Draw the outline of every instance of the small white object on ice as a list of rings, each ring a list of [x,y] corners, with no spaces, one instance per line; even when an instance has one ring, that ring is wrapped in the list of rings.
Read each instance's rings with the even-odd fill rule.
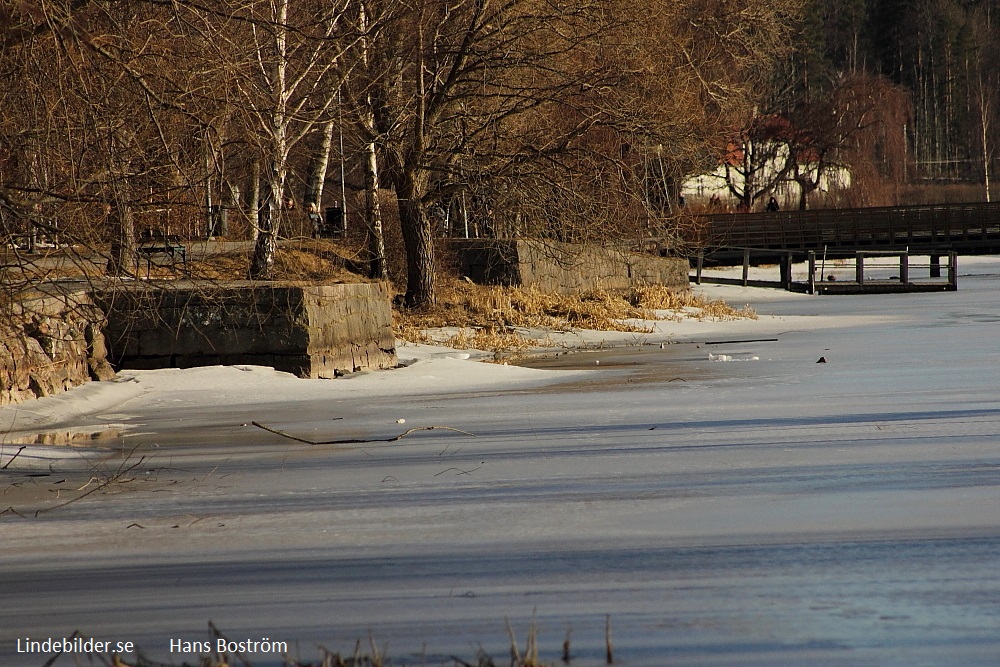
[[[401,418],[396,420],[396,423],[401,424],[405,423],[405,419],[404,419]]]
[[[599,365],[601,361],[597,360],[595,361],[595,365]]]
[[[733,357],[731,355],[721,354],[716,355],[712,353],[708,353],[709,361],[717,361],[724,362],[733,360]]]

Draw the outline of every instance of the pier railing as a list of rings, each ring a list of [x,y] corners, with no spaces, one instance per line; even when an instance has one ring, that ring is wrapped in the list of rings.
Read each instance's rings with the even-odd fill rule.
[[[831,249],[904,248],[926,247],[947,250],[997,252],[1000,247],[1000,203],[969,203],[959,204],[769,212],[765,213],[721,213],[705,214],[698,217],[701,241],[706,247],[723,249],[744,248],[803,250],[827,247]]]

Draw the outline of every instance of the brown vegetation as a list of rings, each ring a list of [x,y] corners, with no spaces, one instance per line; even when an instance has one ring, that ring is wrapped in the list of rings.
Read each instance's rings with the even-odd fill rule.
[[[542,292],[535,288],[484,286],[453,278],[442,281],[439,303],[436,307],[418,312],[403,310],[396,312],[396,339],[411,342],[432,342],[460,349],[478,349],[490,351],[496,355],[523,352],[533,347],[546,346],[548,341],[533,338],[525,329],[560,331],[579,329],[642,333],[650,333],[648,321],[686,317],[717,320],[756,319],[756,314],[751,308],[735,309],[721,301],[712,301],[692,292],[671,290],[659,285],[640,286],[624,291],[598,290],[579,295],[568,295]],[[429,336],[425,330],[459,326],[459,333],[448,336]]]
[[[224,0],[215,3],[135,1],[101,3],[45,0],[14,4],[0,15],[0,71],[8,85],[0,93],[0,242],[57,228],[64,241],[104,250],[111,275],[133,278],[143,270],[137,239],[147,229],[191,239],[217,237],[253,242],[244,277],[270,279],[280,275],[278,239],[303,222],[305,205],[347,209],[349,230],[359,230],[367,274],[383,279],[395,251],[407,306],[433,305],[437,299],[436,239],[449,234],[588,240],[671,228],[678,176],[704,157],[705,147],[752,108],[772,63],[785,52],[801,0],[735,0],[728,2],[621,3],[617,0],[443,4],[430,1],[366,0],[350,3]],[[394,198],[396,217],[385,221],[403,241],[396,250],[381,241],[380,186]]]

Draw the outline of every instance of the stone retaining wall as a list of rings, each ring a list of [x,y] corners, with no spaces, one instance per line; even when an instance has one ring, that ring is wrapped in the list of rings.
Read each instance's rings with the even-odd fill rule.
[[[106,334],[111,362],[116,366],[141,369],[243,364],[263,365],[309,378],[330,378],[357,370],[390,368],[397,365],[390,299],[386,286],[379,284],[347,284],[306,286],[229,283],[225,285],[174,285],[157,292],[120,290],[98,294],[97,300],[108,312]]]
[[[58,393],[92,379],[105,380],[114,378],[114,372],[107,361],[104,337],[101,327],[104,315],[84,289],[67,289],[30,295],[4,314],[0,327],[0,404],[14,403]]]
[[[689,289],[689,264],[685,258],[666,258],[608,248],[538,241],[477,239],[454,241],[451,246],[457,265],[457,270],[477,283],[519,286],[533,286],[546,292],[565,293],[579,293],[599,289],[622,289],[645,284],[660,284],[678,290]]]
[[[230,364],[264,365],[310,378],[329,378],[357,370],[390,368],[397,365],[389,289],[382,284],[347,284],[308,286],[239,284],[205,286],[185,285],[151,291],[148,286],[94,290],[88,285],[54,283],[47,294],[30,295],[0,319],[0,405],[59,393],[92,379],[105,380],[115,377],[112,366],[143,369]]]

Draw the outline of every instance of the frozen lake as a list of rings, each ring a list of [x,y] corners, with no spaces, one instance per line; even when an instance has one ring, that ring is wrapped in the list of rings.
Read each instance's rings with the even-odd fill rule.
[[[0,453],[1,508],[14,507],[0,518],[0,665],[42,667],[47,655],[17,653],[18,641],[67,637],[75,631],[102,641],[133,641],[154,659],[181,664],[195,655],[169,652],[170,640],[206,640],[208,620],[233,639],[282,640],[304,660],[318,661],[317,644],[348,654],[371,634],[397,664],[451,665],[450,654],[472,662],[478,646],[507,663],[506,618],[522,645],[533,617],[544,662],[558,662],[569,629],[575,666],[604,665],[605,621],[610,614],[617,665],[997,665],[1000,658],[1000,260],[963,258],[956,293],[818,297],[751,288],[703,286],[701,292],[757,308],[758,321],[659,323],[651,335],[608,335],[607,342],[642,344],[561,356],[526,369],[430,356],[399,370],[334,381],[303,381],[259,367],[122,373],[122,382],[82,387],[62,396],[0,409],[0,427],[9,432]],[[104,430],[113,435],[91,447],[27,447],[11,443],[24,433]],[[253,420],[312,441],[382,439],[378,442],[308,445],[251,426]],[[280,665],[279,655],[249,655],[253,665]],[[116,475],[121,477],[78,501],[57,507]],[[422,431],[386,443],[411,427],[457,428]]]

